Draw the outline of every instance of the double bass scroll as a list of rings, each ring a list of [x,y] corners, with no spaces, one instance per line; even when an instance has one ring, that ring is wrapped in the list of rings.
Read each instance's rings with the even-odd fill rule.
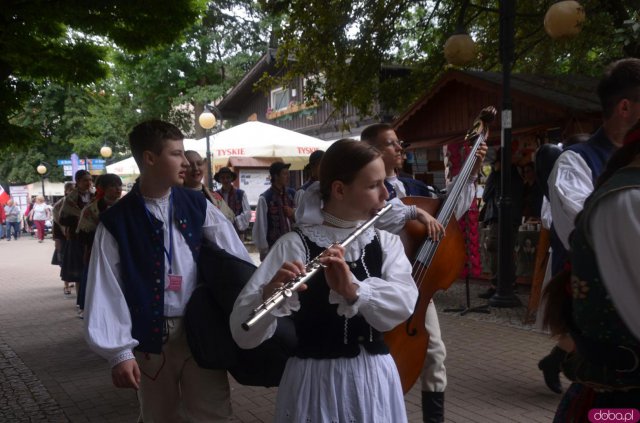
[[[413,314],[404,322],[385,334],[384,338],[397,365],[404,393],[409,391],[421,374],[428,344],[428,334],[425,327],[426,310],[435,292],[439,290],[446,290],[457,278],[466,263],[466,249],[463,235],[456,220],[452,218],[459,198],[470,177],[476,161],[476,153],[481,144],[485,142],[488,135],[488,125],[495,117],[497,113],[495,108],[491,106],[482,110],[465,136],[465,140],[473,144],[466,160],[455,182],[449,191],[445,200],[422,197],[406,197],[401,200],[404,204],[415,205],[436,217],[445,229],[445,235],[438,242],[428,238],[425,226],[415,221],[408,221],[400,235],[408,258],[413,264],[412,275],[418,287],[419,295]]]

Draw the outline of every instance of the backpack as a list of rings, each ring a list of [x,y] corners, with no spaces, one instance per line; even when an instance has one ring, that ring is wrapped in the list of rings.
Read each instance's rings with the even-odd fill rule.
[[[295,329],[292,320],[287,317],[278,318],[278,324],[275,334],[256,348],[248,350],[242,349],[233,340],[229,326],[229,318],[237,297],[256,269],[256,266],[234,256],[212,243],[204,243],[199,254],[198,265],[198,284],[188,302],[185,313],[185,328],[189,347],[196,362],[200,367],[208,369],[226,369],[242,385],[271,387],[278,386],[288,358],[292,355],[296,345]]]

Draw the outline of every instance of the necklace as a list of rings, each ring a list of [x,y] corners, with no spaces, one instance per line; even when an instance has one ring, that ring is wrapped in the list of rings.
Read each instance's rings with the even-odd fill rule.
[[[350,221],[339,218],[329,213],[322,209],[321,212],[325,222],[333,226],[340,228],[352,228],[358,226],[359,221]]]

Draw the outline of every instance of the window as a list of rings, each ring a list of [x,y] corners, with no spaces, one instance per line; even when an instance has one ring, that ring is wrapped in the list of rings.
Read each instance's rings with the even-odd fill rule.
[[[271,109],[274,111],[282,110],[287,108],[289,104],[290,98],[290,90],[287,88],[279,87],[271,91]]]

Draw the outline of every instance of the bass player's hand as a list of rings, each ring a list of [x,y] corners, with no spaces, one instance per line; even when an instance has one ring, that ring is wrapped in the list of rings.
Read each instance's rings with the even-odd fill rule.
[[[439,223],[437,219],[425,211],[417,207],[417,220],[424,224],[427,229],[427,234],[431,239],[435,241],[439,241],[444,235],[445,230],[443,226]]]

